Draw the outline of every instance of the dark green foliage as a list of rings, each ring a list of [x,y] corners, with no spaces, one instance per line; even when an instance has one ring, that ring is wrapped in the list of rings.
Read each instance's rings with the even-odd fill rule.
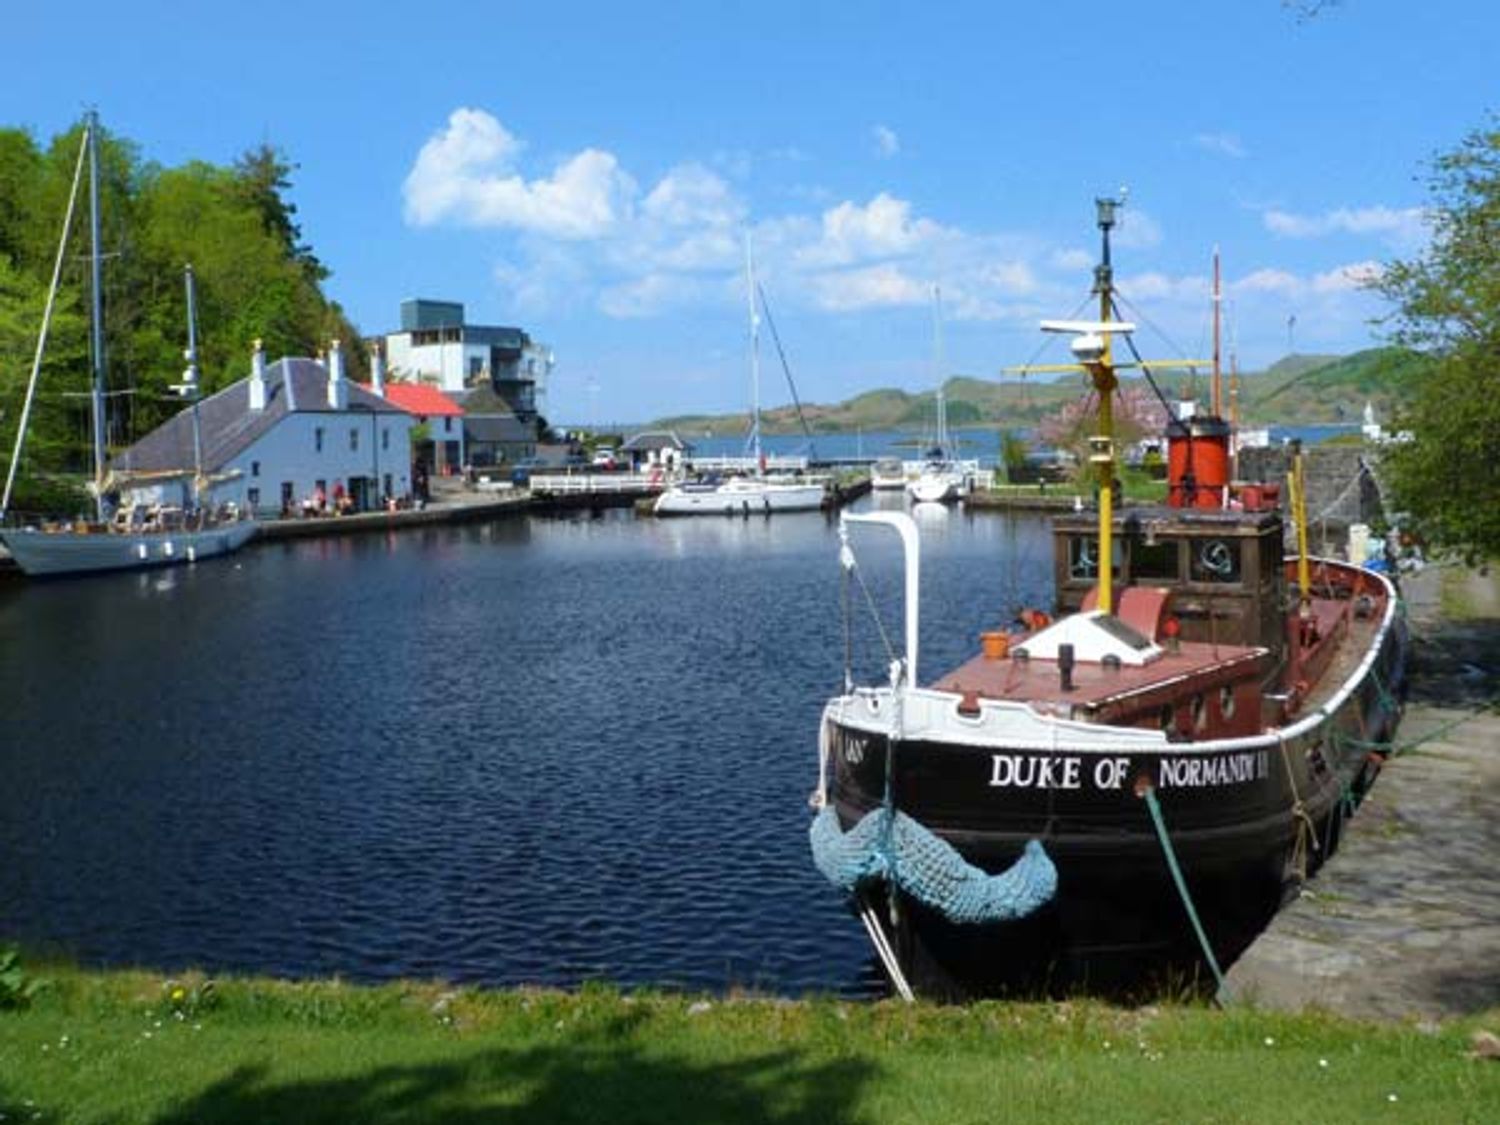
[[[169,386],[181,381],[186,333],[185,264],[195,266],[201,374],[204,389],[210,393],[248,374],[251,341],[261,338],[269,356],[318,354],[333,337],[343,341],[351,376],[362,377],[367,363],[354,326],[319,287],[329,273],[303,241],[288,194],[293,166],[270,145],[251,150],[231,169],[196,161],[168,169],[143,160],[133,144],[100,131],[103,286],[108,387],[111,391],[109,441],[114,448],[131,443],[182,408]],[[7,465],[16,432],[82,136],[79,125],[41,149],[26,132],[0,129],[0,473]],[[24,477],[87,470],[88,400],[76,396],[89,386],[87,191],[79,199],[22,467]]]
[[[1433,366],[1422,378],[1413,402],[1396,420],[1415,439],[1392,449],[1386,461],[1397,505],[1408,513],[1408,524],[1426,537],[1432,547],[1473,558],[1500,556],[1500,386],[1500,129],[1493,124],[1466,137],[1458,148],[1435,159],[1429,181],[1432,242],[1422,256],[1390,265],[1376,285],[1397,306],[1390,322],[1394,342],[1428,356]]]
[[[0,1010],[26,1007],[45,983],[27,972],[21,965],[19,951],[13,946],[0,947]]]

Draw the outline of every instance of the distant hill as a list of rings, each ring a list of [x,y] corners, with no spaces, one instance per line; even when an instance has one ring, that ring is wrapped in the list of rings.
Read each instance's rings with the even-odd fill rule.
[[[1367,402],[1372,405],[1378,418],[1386,421],[1410,399],[1423,374],[1430,369],[1432,361],[1421,354],[1393,347],[1365,350],[1346,357],[1334,358],[1289,374],[1272,369],[1261,378],[1275,381],[1249,388],[1249,407],[1257,421],[1285,420],[1291,418],[1313,422],[1358,421]]]
[[[1281,359],[1264,371],[1239,375],[1239,411],[1243,423],[1358,421],[1368,400],[1384,422],[1407,400],[1430,361],[1418,354],[1397,348],[1374,348],[1348,356],[1294,355]],[[1047,381],[1009,378],[992,381],[954,375],[943,384],[951,426],[1029,427],[1087,392],[1082,374]],[[935,425],[935,395],[882,387],[836,404],[803,403],[803,414],[814,433],[891,429],[921,430]],[[675,428],[686,433],[742,433],[748,429],[747,413],[723,415],[682,415],[658,419],[650,428]],[[1209,377],[1174,374],[1157,377],[1157,384],[1170,402],[1188,388],[1205,405],[1211,396]],[[762,411],[762,426],[767,433],[798,433],[801,428],[794,407],[788,405]],[[1226,374],[1224,395],[1230,394]]]

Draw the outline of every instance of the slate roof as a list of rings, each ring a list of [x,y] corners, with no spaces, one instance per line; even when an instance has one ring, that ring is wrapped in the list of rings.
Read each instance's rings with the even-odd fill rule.
[[[623,444],[622,449],[626,452],[643,452],[673,449],[684,452],[689,452],[694,448],[691,444],[683,441],[674,431],[648,431],[632,436]]]
[[[536,423],[524,420],[514,415],[494,415],[476,416],[466,413],[464,421],[464,430],[469,441],[485,443],[499,442],[516,443],[534,442],[538,439]]]
[[[478,415],[511,415],[515,413],[515,405],[498,392],[486,381],[460,392],[452,392],[452,396],[461,406],[465,415],[471,417]]]
[[[336,413],[327,404],[327,368],[313,359],[297,357],[280,359],[266,368],[267,404],[263,411],[250,411],[248,376],[198,403],[204,472],[216,472],[288,416],[287,385],[289,379],[297,412]],[[117,456],[113,464],[116,469],[141,472],[192,469],[194,462],[191,408],[186,408]],[[399,414],[400,408],[350,382],[348,389],[349,412]]]

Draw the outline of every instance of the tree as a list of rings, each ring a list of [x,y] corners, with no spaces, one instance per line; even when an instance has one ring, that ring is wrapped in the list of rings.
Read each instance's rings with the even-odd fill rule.
[[[1410,433],[1413,440],[1392,445],[1384,459],[1396,508],[1404,512],[1407,526],[1422,535],[1433,549],[1460,555],[1471,561],[1500,556],[1500,342],[1500,130],[1494,123],[1467,136],[1455,150],[1436,157],[1429,176],[1431,241],[1421,256],[1389,265],[1372,284],[1396,306],[1387,322],[1393,342],[1426,354],[1433,362],[1410,404],[1396,416],[1396,428]]]
[[[343,341],[350,376],[361,378],[367,364],[356,328],[320,288],[328,273],[303,240],[286,196],[294,166],[269,145],[250,151],[231,169],[196,161],[168,169],[143,160],[134,144],[105,130],[99,136],[104,309],[108,387],[110,398],[108,438],[115,447],[135,440],[183,406],[169,388],[181,379],[186,332],[183,266],[193,264],[197,281],[200,372],[208,393],[248,374],[251,340],[261,338],[271,356],[317,354],[333,337]],[[25,131],[0,128],[0,472],[10,456],[82,135],[80,124],[41,146]],[[82,199],[67,252],[38,397],[30,422],[23,478],[84,470],[89,460],[88,400],[80,394],[89,386],[87,203]]]
[[[279,150],[268,144],[246,151],[235,164],[235,171],[243,198],[256,210],[266,231],[278,240],[288,258],[299,263],[306,273],[309,280],[315,283],[325,280],[330,274],[307,245],[301,242],[301,229],[294,219],[297,208],[284,197],[291,187],[290,174],[297,169]]]

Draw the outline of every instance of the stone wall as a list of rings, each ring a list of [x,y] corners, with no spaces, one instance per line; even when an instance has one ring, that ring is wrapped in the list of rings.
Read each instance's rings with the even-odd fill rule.
[[[1385,517],[1379,478],[1379,448],[1367,445],[1319,445],[1305,448],[1308,517],[1311,532],[1316,539],[1320,535],[1341,543],[1350,523],[1372,524]],[[1286,478],[1293,461],[1290,445],[1241,449],[1238,459],[1237,480],[1256,482],[1274,482],[1281,485],[1283,499],[1287,498]]]

